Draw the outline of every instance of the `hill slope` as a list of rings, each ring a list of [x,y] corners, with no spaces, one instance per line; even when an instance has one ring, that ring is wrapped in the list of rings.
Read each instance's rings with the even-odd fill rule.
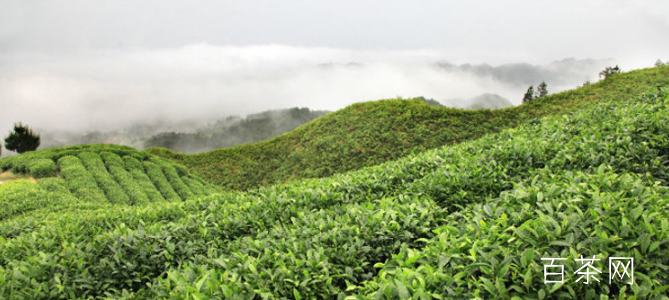
[[[478,110],[472,111],[427,105],[419,99],[407,100],[387,100],[359,103],[321,117],[294,130],[268,141],[190,155],[176,153],[163,149],[146,149],[150,153],[172,159],[187,166],[189,170],[212,183],[231,189],[246,189],[269,184],[285,182],[303,178],[317,178],[377,164],[402,157],[408,154],[481,137],[486,134],[494,133],[543,116],[567,113],[600,101],[615,101],[651,91],[669,83],[669,68],[663,67],[628,72],[581,88],[552,95],[517,107],[495,110]]]
[[[0,224],[0,294],[4,299],[43,298],[210,299],[362,299],[454,298],[553,299],[622,298],[663,298],[669,285],[669,188],[669,97],[664,94],[593,104],[581,112],[538,121],[483,138],[402,158],[396,161],[323,179],[314,179],[245,192],[232,192],[175,202],[151,203],[141,206],[111,206],[87,211],[73,210],[35,216],[29,212],[18,221],[11,216]],[[609,283],[602,274],[598,283],[587,285],[577,282],[578,255],[595,255],[604,262],[610,257],[634,257],[634,286],[619,282]],[[565,284],[544,284],[542,257],[565,258]]]

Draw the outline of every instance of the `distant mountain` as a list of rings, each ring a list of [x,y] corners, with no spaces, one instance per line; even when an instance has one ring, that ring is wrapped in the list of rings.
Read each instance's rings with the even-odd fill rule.
[[[471,74],[480,77],[487,77],[492,78],[497,81],[523,87],[528,86],[542,80],[548,82],[553,86],[573,86],[577,82],[587,78],[583,78],[584,74],[590,74],[594,75],[601,69],[614,63],[614,61],[607,59],[602,60],[588,59],[580,59],[568,58],[547,64],[539,65],[535,65],[527,63],[514,63],[495,66],[487,64],[463,64],[459,65],[446,62],[441,62],[437,64],[438,67],[451,72],[461,72],[467,74]]]
[[[164,147],[178,152],[193,153],[267,140],[286,132],[293,130],[299,126],[327,113],[329,111],[318,111],[295,107],[286,109],[272,110],[249,115],[245,118],[238,116],[231,116],[223,118],[206,125],[206,121],[193,119],[180,121],[173,121],[161,120],[153,122],[132,124],[120,129],[101,130],[78,132],[39,128],[35,129],[41,136],[41,144],[40,149],[88,144],[113,144],[129,146],[140,149],[152,147]],[[4,151],[3,156],[15,154],[10,151]]]
[[[476,97],[469,101],[472,103],[464,108],[467,109],[472,110],[475,109],[499,109],[514,106],[509,100],[497,94],[487,93]]]
[[[250,115],[245,118],[233,116],[220,120],[204,128],[199,129],[192,133],[172,132],[163,132],[144,139],[143,148],[158,147],[167,148],[174,151],[186,153],[194,153],[229,147],[249,143],[254,143],[270,139],[293,129],[329,112],[327,111],[313,111],[306,108],[295,107],[290,109],[272,110]]]

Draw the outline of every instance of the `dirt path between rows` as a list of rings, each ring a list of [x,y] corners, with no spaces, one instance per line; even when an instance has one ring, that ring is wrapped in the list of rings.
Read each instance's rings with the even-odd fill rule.
[[[29,176],[23,175],[18,175],[13,173],[9,171],[4,172],[0,173],[0,184],[20,179],[25,179],[35,183],[37,182],[37,180]]]

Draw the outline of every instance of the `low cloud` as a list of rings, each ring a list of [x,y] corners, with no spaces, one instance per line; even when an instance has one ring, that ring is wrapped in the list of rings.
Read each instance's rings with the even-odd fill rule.
[[[92,51],[69,54],[8,54],[0,60],[0,132],[8,132],[13,122],[21,121],[37,128],[77,131],[119,129],[139,123],[199,121],[205,123],[231,115],[243,115],[267,110],[297,106],[320,110],[336,110],[355,102],[386,98],[423,96],[462,108],[469,103],[454,103],[454,99],[469,99],[485,93],[497,93],[518,105],[527,85],[547,81],[551,93],[572,88],[588,80],[595,80],[599,70],[616,62],[612,60],[582,60],[568,59],[540,65],[520,63],[493,66],[481,63],[469,64],[451,64],[445,54],[432,50],[417,51],[351,50],[327,48],[306,48],[278,45],[223,47],[206,44],[198,44],[178,48],[158,50]]]

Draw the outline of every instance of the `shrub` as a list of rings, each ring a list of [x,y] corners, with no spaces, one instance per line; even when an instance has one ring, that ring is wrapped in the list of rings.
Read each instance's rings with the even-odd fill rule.
[[[43,191],[34,183],[24,179],[16,180],[0,185],[0,207],[3,207],[0,211],[0,221],[6,218],[32,210],[44,206],[45,204],[46,197],[44,197],[45,192]]]
[[[70,191],[67,187],[67,183],[64,179],[57,177],[53,177],[42,179],[38,181],[38,185],[47,191],[59,194],[71,195]]]
[[[34,178],[38,179],[39,178],[43,178],[56,176],[57,167],[54,161],[50,159],[35,159],[30,162],[29,171],[30,169],[30,175]]]

